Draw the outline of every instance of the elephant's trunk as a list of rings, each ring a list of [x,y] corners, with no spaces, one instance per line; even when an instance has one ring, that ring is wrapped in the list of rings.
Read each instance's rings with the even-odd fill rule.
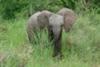
[[[55,30],[57,31],[52,33],[54,33],[54,55],[52,56],[60,56],[61,58],[62,55],[61,50],[62,46],[61,43],[62,33],[62,29],[60,29],[60,31]]]

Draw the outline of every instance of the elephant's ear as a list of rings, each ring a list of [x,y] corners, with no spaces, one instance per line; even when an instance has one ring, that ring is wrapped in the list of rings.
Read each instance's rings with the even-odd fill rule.
[[[52,13],[46,10],[42,11],[41,13],[37,18],[38,23],[40,27],[43,27],[48,26],[49,22],[49,18],[52,14]]]
[[[73,10],[66,8],[61,9],[59,12],[58,10],[58,14],[62,15],[63,17],[64,15],[64,28],[66,32],[69,32],[72,27],[72,26],[75,22],[76,18],[76,13],[75,15],[74,11],[71,11]]]

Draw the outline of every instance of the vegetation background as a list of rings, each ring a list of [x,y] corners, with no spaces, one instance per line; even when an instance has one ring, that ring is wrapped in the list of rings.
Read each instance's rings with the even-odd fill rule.
[[[100,0],[0,0],[0,67],[100,67]],[[40,32],[36,35],[41,35],[39,39],[36,39],[37,43],[38,44],[33,45],[29,43],[27,36],[26,29],[26,24],[29,17],[30,16],[34,13],[38,11],[45,10],[49,10],[56,13],[59,9],[64,8],[62,7],[66,7],[72,9],[77,13],[77,17],[78,17],[75,24],[74,24],[72,29],[71,32],[67,33],[63,32],[62,41],[63,44],[62,51],[64,55],[64,58],[61,60],[60,61],[56,59],[52,58],[52,52],[53,46],[48,42],[48,38],[47,37],[48,33],[46,32]]]

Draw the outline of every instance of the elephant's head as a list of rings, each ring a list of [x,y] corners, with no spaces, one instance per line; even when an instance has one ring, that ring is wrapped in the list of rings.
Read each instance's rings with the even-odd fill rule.
[[[45,26],[49,27],[49,29],[54,33],[52,34],[56,37],[58,37],[61,31],[62,27],[64,23],[64,17],[60,15],[55,14],[49,11],[45,10],[46,11],[42,11],[40,15],[38,17],[38,22],[41,27],[45,27]]]
[[[54,14],[50,16],[49,21],[49,26],[53,33],[56,39],[58,39],[62,31],[62,28],[64,24],[64,17],[56,14]]]
[[[64,17],[64,27],[66,32],[69,32],[72,27],[72,26],[74,23],[76,19],[76,15],[73,10],[66,8],[61,8],[63,9],[59,10],[57,14],[58,14]]]

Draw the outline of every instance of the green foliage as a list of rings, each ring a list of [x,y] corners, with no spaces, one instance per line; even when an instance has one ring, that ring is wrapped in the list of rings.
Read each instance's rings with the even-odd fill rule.
[[[1,9],[1,13],[4,19],[10,19],[11,17],[11,19],[16,17],[15,14],[21,11],[21,9],[22,11],[25,6],[26,8],[27,2],[26,1],[18,0],[11,0],[13,1],[9,0],[1,0],[0,5],[1,8],[0,9]]]
[[[20,17],[27,17],[31,15],[35,12],[37,11],[46,10],[46,9],[51,11],[56,12],[63,7],[65,7],[78,11],[82,10],[80,11],[85,11],[94,9],[98,9],[100,7],[99,0],[33,0],[35,1],[31,0],[1,0],[0,3],[0,12],[1,16],[5,19],[10,19]],[[97,11],[100,12],[100,9]]]

